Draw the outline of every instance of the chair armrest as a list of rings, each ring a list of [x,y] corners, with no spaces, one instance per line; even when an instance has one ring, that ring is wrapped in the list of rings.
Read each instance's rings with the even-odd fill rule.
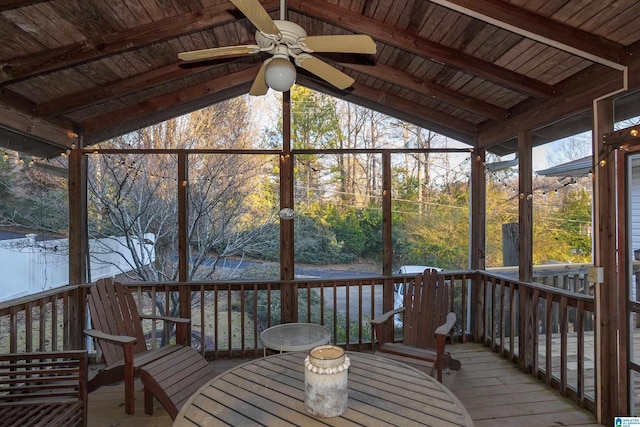
[[[451,312],[447,315],[446,322],[438,327],[435,332],[435,335],[448,335],[450,332],[456,321],[456,317],[455,313]]]
[[[85,329],[84,332],[87,335],[93,338],[109,341],[115,344],[120,345],[125,345],[134,343],[138,340],[135,337],[118,335],[113,335],[107,334],[101,331],[93,329]]]
[[[404,307],[399,307],[401,308],[395,309],[393,310],[380,315],[373,319],[371,321],[372,324],[381,324],[386,322],[390,319],[396,314],[402,313],[405,309]]]
[[[163,316],[155,315],[147,315],[141,314],[138,316],[142,319],[153,320],[159,320],[168,321],[176,323],[187,324],[191,323],[191,319],[182,318],[176,317]]]

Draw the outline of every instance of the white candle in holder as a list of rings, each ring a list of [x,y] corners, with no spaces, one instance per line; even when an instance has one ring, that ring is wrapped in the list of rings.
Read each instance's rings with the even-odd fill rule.
[[[313,348],[305,360],[305,408],[310,414],[321,417],[335,417],[341,415],[348,407],[348,369],[351,362],[342,348],[330,345],[326,345]]]

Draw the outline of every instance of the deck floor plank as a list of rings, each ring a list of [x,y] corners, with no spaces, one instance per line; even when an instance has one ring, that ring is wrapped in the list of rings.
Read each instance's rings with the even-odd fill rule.
[[[451,345],[447,347],[454,357],[462,362],[462,370],[443,373],[443,382],[462,402],[473,419],[476,427],[494,426],[534,427],[543,426],[599,426],[593,414],[577,405],[569,399],[559,396],[555,390],[547,388],[544,383],[519,371],[517,367],[482,345],[473,343]],[[101,387],[89,395],[89,425],[93,427],[172,427],[172,420],[156,400],[154,410],[154,416],[144,415],[142,383],[137,379],[135,390],[135,416],[129,416],[124,413],[122,384]],[[246,361],[241,359],[215,361],[214,365],[218,371],[223,371]]]
[[[461,401],[468,411],[477,427],[488,426],[515,426],[519,427],[540,426],[598,426],[596,419],[592,413],[580,407],[572,401],[559,395],[556,390],[546,387],[544,383],[522,372],[513,364],[480,344],[468,343],[449,346],[447,348],[455,358],[461,361],[462,369],[458,371],[451,371],[443,375],[443,382]]]

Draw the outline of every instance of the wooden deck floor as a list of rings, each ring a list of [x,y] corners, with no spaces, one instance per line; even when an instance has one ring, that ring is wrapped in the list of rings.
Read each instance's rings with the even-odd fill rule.
[[[580,408],[568,399],[561,397],[554,391],[532,377],[521,373],[516,367],[481,345],[477,344],[456,344],[447,348],[462,362],[462,370],[444,375],[443,382],[464,404],[474,421],[476,427],[489,426],[512,426],[516,427],[543,426],[600,426],[590,412]],[[122,385],[104,386],[89,395],[89,427],[167,427],[172,425],[171,419],[160,405],[157,405],[153,416],[144,415],[142,386],[139,381],[136,386],[136,415],[128,416],[124,414]],[[243,362],[243,360],[222,360],[214,362],[217,369],[222,371]]]

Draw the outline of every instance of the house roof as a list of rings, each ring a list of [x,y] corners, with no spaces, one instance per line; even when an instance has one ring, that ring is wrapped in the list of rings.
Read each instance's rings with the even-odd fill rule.
[[[536,171],[537,175],[560,177],[572,177],[577,178],[586,176],[593,170],[593,156],[588,156],[561,164],[542,170]]]
[[[302,26],[309,35],[368,33],[378,45],[376,55],[316,55],[356,79],[352,87],[342,91],[299,69],[297,83],[416,124],[476,147],[484,147],[501,156],[516,150],[518,131],[532,129],[534,146],[592,128],[591,101],[616,92],[616,119],[637,116],[640,90],[640,4],[635,0],[550,1],[546,0],[409,0],[405,1],[359,0],[286,0],[287,19]],[[262,62],[268,57],[259,54],[184,65],[176,59],[180,51],[254,43],[255,28],[231,2],[218,0],[2,0],[0,10],[0,145],[37,156],[52,157],[81,139],[83,145],[90,145],[248,92]],[[279,1],[260,1],[274,19],[279,17]]]

